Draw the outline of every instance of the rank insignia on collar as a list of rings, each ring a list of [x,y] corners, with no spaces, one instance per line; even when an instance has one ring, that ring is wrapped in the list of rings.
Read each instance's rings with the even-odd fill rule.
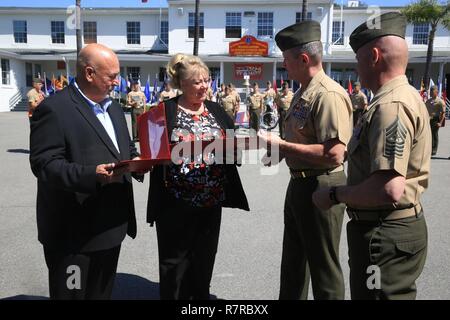
[[[390,157],[394,156],[398,158],[402,158],[407,134],[407,130],[399,118],[397,118],[390,126],[385,129],[385,136],[384,157]]]

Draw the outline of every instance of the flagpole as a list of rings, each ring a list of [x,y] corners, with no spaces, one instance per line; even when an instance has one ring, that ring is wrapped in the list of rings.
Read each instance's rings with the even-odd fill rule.
[[[44,86],[46,95],[48,95],[48,92],[46,78],[46,74],[44,71],[43,75],[44,73]]]

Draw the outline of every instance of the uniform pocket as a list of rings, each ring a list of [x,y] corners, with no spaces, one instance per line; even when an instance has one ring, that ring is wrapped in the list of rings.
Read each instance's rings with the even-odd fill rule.
[[[423,239],[412,240],[404,241],[396,241],[395,244],[396,247],[399,251],[412,255],[416,254],[425,248],[427,244],[427,239],[425,238]]]

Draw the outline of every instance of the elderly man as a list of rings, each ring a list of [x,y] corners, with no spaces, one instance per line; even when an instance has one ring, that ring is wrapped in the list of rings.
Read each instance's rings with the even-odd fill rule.
[[[281,277],[280,299],[306,299],[311,277],[314,299],[344,299],[344,282],[339,260],[339,245],[344,212],[344,205],[336,205],[326,210],[321,210],[312,203],[312,194],[317,187],[344,185],[346,181],[343,165],[346,146],[351,136],[352,107],[348,94],[341,86],[326,75],[322,68],[322,48],[320,24],[315,21],[304,21],[281,30],[275,37],[277,44],[283,52],[284,66],[288,70],[289,78],[299,82],[302,86],[295,94],[285,118],[285,141],[276,135],[262,133],[258,134],[270,144],[278,144],[280,153],[286,158],[286,162],[290,170],[291,178],[287,191],[284,210],[284,230]]]
[[[406,18],[400,13],[390,12],[381,15],[357,27],[350,36],[350,44],[356,54],[357,68],[362,85],[372,90],[374,97],[355,129],[349,145],[348,186],[333,187],[320,190],[314,194],[314,202],[323,209],[338,203],[347,203],[347,211],[351,220],[347,225],[347,235],[349,252],[351,299],[414,299],[416,295],[415,281],[419,277],[425,262],[427,246],[427,229],[420,200],[420,196],[428,186],[431,148],[430,142],[431,136],[427,110],[417,91],[409,84],[405,73],[408,62],[408,48],[405,40]]]
[[[129,136],[126,121],[120,105],[109,99],[109,94],[118,83],[119,61],[112,50],[99,44],[90,44],[81,50],[77,63],[77,75],[75,83],[65,88],[57,94],[45,100],[34,113],[31,122],[30,149],[30,164],[38,183],[37,200],[37,213],[38,239],[43,245],[44,253],[49,272],[49,283],[50,299],[110,299],[113,286],[121,244],[127,234],[134,238],[136,234],[136,225],[131,177],[125,168],[116,169],[115,162],[137,158],[138,154]]]

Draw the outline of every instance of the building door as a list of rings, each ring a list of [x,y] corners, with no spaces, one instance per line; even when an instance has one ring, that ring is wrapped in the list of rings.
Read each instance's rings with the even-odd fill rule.
[[[43,78],[42,69],[41,65],[39,64],[35,64],[34,67],[34,76],[36,77]]]
[[[26,86],[28,87],[32,87],[33,75],[32,64],[30,63],[25,63],[26,75]]]

